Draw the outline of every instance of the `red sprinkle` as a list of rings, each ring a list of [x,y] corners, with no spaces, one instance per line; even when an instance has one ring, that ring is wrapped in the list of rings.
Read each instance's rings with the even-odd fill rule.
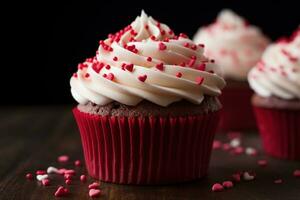
[[[280,184],[283,183],[283,180],[281,179],[278,179],[274,180],[275,185],[276,184]]]
[[[197,50],[197,45],[193,44],[191,47],[192,50]]]
[[[213,149],[220,149],[222,146],[222,142],[218,140],[214,140],[213,143]]]
[[[147,80],[147,75],[140,75],[142,76],[138,76],[138,78],[141,82],[145,82],[146,78]]]
[[[68,179],[72,179],[72,176],[74,175],[68,174],[64,174],[64,178],[67,180]]]
[[[198,44],[199,47],[204,48],[206,46],[203,44]]]
[[[31,173],[27,173],[25,177],[27,178],[25,179],[32,180],[33,180],[33,175]]]
[[[79,166],[81,166],[81,161],[80,160],[76,160],[74,163],[74,165],[78,167]]]
[[[44,170],[37,170],[36,173],[36,175],[42,175],[46,174],[46,171]]]
[[[110,65],[106,65],[105,68],[108,70],[111,68]]]
[[[145,29],[148,30],[149,28],[149,26],[147,25],[145,25]]]
[[[93,63],[92,68],[96,73],[99,73],[104,66],[104,63],[100,63],[102,62],[98,63]]]
[[[78,77],[77,73],[73,73],[73,77],[76,78]]]
[[[156,38],[153,34],[150,38],[152,40],[156,40]]]
[[[64,173],[66,174],[75,175],[76,174],[75,170],[71,169],[67,170],[65,170]]]
[[[236,173],[232,175],[232,179],[236,182],[240,182],[241,180],[241,174],[240,173]]]
[[[107,74],[103,74],[103,77],[106,78],[107,76]]]
[[[60,155],[62,156],[59,156],[57,160],[59,161],[57,162],[67,162],[69,160],[69,156],[65,155]],[[89,73],[85,74],[87,75]],[[88,75],[88,76],[89,76],[90,75]]]
[[[161,30],[161,34],[164,35],[166,34],[165,30]]]
[[[98,189],[100,185],[98,182],[94,182],[87,187],[90,189]]]
[[[179,65],[183,67],[187,66],[186,65],[186,63],[185,62],[181,62]]]
[[[196,59],[190,59],[189,64],[188,62],[188,66],[192,67],[195,63],[196,61]]]
[[[163,63],[160,63],[156,65],[156,68],[161,71],[163,71],[164,67]]]
[[[267,160],[258,160],[257,163],[259,166],[263,167],[267,166],[268,163]]]
[[[220,192],[224,190],[224,187],[219,183],[215,183],[214,185],[213,183],[212,190],[214,192]]]
[[[65,182],[66,183],[64,184],[71,185],[72,181],[71,179],[66,179]]]
[[[91,75],[88,73],[87,73],[85,74],[85,78],[87,78]]]
[[[176,77],[181,78],[182,77],[182,73],[181,72],[177,72],[176,75]]]
[[[204,63],[202,63],[196,68],[201,71],[205,71],[206,68],[206,64]]]
[[[164,43],[160,42],[159,45],[159,50],[161,50],[162,51],[167,49],[167,47]]]
[[[133,69],[134,65],[132,64],[127,64],[126,66],[125,64],[125,69],[131,72],[133,71]]]
[[[63,187],[64,186],[59,186],[57,190],[55,191],[54,195],[57,197],[61,197],[65,196],[69,193],[68,189]]]
[[[189,47],[189,43],[187,41],[185,44],[184,42],[184,47],[188,48]]]
[[[82,182],[86,182],[87,178],[86,179],[86,175],[81,175],[80,178],[81,183]]]
[[[118,61],[118,57],[115,56],[113,59],[114,61]]]
[[[151,57],[147,57],[147,61],[150,62],[152,61],[152,58]]]
[[[179,37],[185,38],[189,38],[188,37],[186,34],[182,33],[181,34],[180,32]]]
[[[195,79],[196,84],[201,85],[203,83],[204,79],[203,77],[196,77],[196,81]]]
[[[300,169],[296,169],[293,173],[294,176],[300,178]]]
[[[99,197],[101,195],[101,191],[98,189],[90,189],[89,192],[89,196],[93,198],[95,197]]]
[[[234,148],[232,152],[234,154],[239,155],[243,153],[244,153],[244,148],[239,146],[239,147]]]
[[[229,143],[225,143],[222,145],[222,149],[225,151],[229,151],[227,150],[231,149],[231,147]]]
[[[106,78],[107,78],[107,79],[112,81],[114,78],[114,74],[113,73],[109,73]]]
[[[49,179],[44,179],[41,181],[43,186],[49,186],[50,184],[50,183]]]
[[[224,181],[222,184],[224,188],[232,188],[233,186],[233,182],[231,181]]]

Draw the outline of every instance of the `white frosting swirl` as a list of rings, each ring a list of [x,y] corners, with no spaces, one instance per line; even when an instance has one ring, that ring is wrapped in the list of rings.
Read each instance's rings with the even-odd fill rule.
[[[206,27],[201,27],[195,35],[194,38],[194,42],[205,44],[205,55],[216,60],[217,64],[222,67],[224,77],[237,80],[246,80],[249,71],[260,58],[269,41],[260,31],[257,27],[249,25],[245,20],[230,10],[222,10],[218,16],[216,22]]]
[[[71,79],[71,92],[75,100],[81,104],[85,104],[89,101],[99,105],[104,105],[114,101],[133,106],[145,99],[161,106],[167,106],[172,103],[184,99],[199,105],[203,101],[204,95],[217,96],[221,94],[221,90],[225,85],[224,80],[214,72],[218,72],[218,67],[203,55],[203,47],[196,45],[189,39],[185,35],[175,36],[172,30],[167,26],[156,21],[143,12],[131,25],[113,35],[109,35],[109,39],[101,42],[96,56],[92,59],[87,59],[84,63],[80,64],[77,72]]]
[[[248,77],[249,83],[253,90],[259,95],[263,97],[267,97],[274,96],[278,97],[282,99],[300,99],[300,28],[291,39],[287,40],[282,40],[269,46],[264,53],[261,60],[249,73]]]

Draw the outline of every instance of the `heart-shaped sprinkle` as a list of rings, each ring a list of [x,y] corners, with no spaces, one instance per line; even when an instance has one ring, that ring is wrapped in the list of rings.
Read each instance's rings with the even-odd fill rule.
[[[47,179],[44,179],[41,181],[43,186],[47,186],[50,185],[50,180],[46,178]]]
[[[138,76],[138,78],[141,82],[145,82],[146,78],[147,80],[147,75],[142,75]]]
[[[163,63],[160,63],[156,65],[156,68],[161,71],[163,71],[164,68]]]
[[[94,182],[87,187],[90,189],[98,189],[100,185],[98,182]]]
[[[125,64],[125,69],[130,72],[134,71],[133,70],[134,65],[132,64],[127,64],[126,66]]]
[[[38,181],[42,181],[43,179],[47,179],[48,177],[48,175],[46,174],[42,175],[37,175],[36,177]]]
[[[54,195],[57,197],[61,197],[65,196],[69,193],[68,189],[63,187],[64,186],[59,186],[57,190],[55,191]]]
[[[64,184],[71,185],[72,181],[71,179],[66,179],[65,182],[66,183]]]
[[[219,192],[224,190],[224,187],[219,183],[215,183],[214,185],[213,183],[212,190],[214,192]]]
[[[243,179],[247,181],[250,181],[255,179],[255,176],[250,174],[249,172],[244,172],[243,175]]]
[[[224,181],[222,184],[224,188],[232,188],[233,186],[233,182],[231,181]]]
[[[65,155],[62,155],[57,158],[58,162],[67,162],[69,160],[69,156]]]
[[[164,43],[160,42],[159,45],[159,50],[161,50],[162,51],[167,49],[167,47]]]
[[[197,85],[201,85],[203,83],[204,79],[203,77],[196,77],[196,80],[195,81]]]
[[[89,196],[92,197],[99,197],[101,193],[102,192],[98,189],[90,189],[89,192]]]

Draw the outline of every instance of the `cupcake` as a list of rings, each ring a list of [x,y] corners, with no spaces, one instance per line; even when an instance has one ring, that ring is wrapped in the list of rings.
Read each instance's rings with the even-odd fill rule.
[[[248,76],[249,83],[251,87],[255,92],[252,98],[252,103],[254,108],[258,126],[262,139],[264,148],[267,153],[273,156],[284,159],[300,159],[300,28],[290,39],[282,39],[268,47],[264,53],[261,60],[250,72]]]
[[[222,10],[218,16],[215,22],[205,27],[200,28],[193,38],[196,43],[203,43],[205,46],[205,55],[216,60],[216,64],[220,66],[223,72],[223,75],[227,83],[227,85],[220,98],[224,108],[221,115],[220,130],[225,131],[241,131],[253,129],[255,128],[255,121],[253,112],[251,106],[250,100],[253,93],[249,87],[247,80],[247,75],[250,69],[257,63],[269,41],[261,32],[257,27],[250,25],[247,21],[230,10]]]
[[[216,97],[221,94],[221,90],[225,85],[223,78],[217,75],[218,67],[203,55],[203,46],[194,44],[185,34],[176,35],[168,26],[157,21],[143,13],[130,25],[114,34],[109,34],[108,39],[101,41],[95,56],[78,65],[78,70],[70,80],[72,97],[80,104],[72,110],[80,131],[85,161],[89,174],[93,177],[102,181],[123,184],[160,184],[187,181],[200,178],[207,174],[214,135],[217,127],[221,105]]]

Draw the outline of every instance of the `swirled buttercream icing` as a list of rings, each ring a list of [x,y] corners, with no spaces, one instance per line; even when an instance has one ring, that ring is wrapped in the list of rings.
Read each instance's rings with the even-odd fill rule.
[[[249,72],[248,79],[250,85],[253,90],[259,95],[263,97],[267,97],[274,96],[279,98],[288,100],[293,99],[300,99],[300,27],[299,30],[295,32],[291,38],[287,39],[282,39],[273,44],[270,45],[265,51],[260,62],[258,62],[254,68]]]
[[[89,101],[99,105],[105,105],[114,101],[127,105],[134,106],[143,100],[147,100],[161,106],[167,106],[172,103],[184,99],[196,104],[200,104],[206,96],[217,96],[221,94],[221,90],[225,85],[223,78],[218,75],[218,68],[214,61],[209,59],[203,55],[203,45],[197,45],[184,34],[175,35],[174,33],[167,25],[160,23],[142,12],[141,16],[139,16],[128,26],[114,34],[110,34],[106,40],[101,41],[95,57],[87,59],[78,65],[78,70],[72,77],[70,81],[72,97],[80,104],[85,104]]]
[[[225,79],[243,80],[247,80],[247,74],[252,67],[257,63],[269,41],[256,26],[249,25],[247,21],[230,10],[221,10],[215,22],[207,26],[200,28],[195,35],[193,40],[198,43],[205,43],[205,50],[204,54],[209,57],[215,59],[217,64],[222,68]]]

